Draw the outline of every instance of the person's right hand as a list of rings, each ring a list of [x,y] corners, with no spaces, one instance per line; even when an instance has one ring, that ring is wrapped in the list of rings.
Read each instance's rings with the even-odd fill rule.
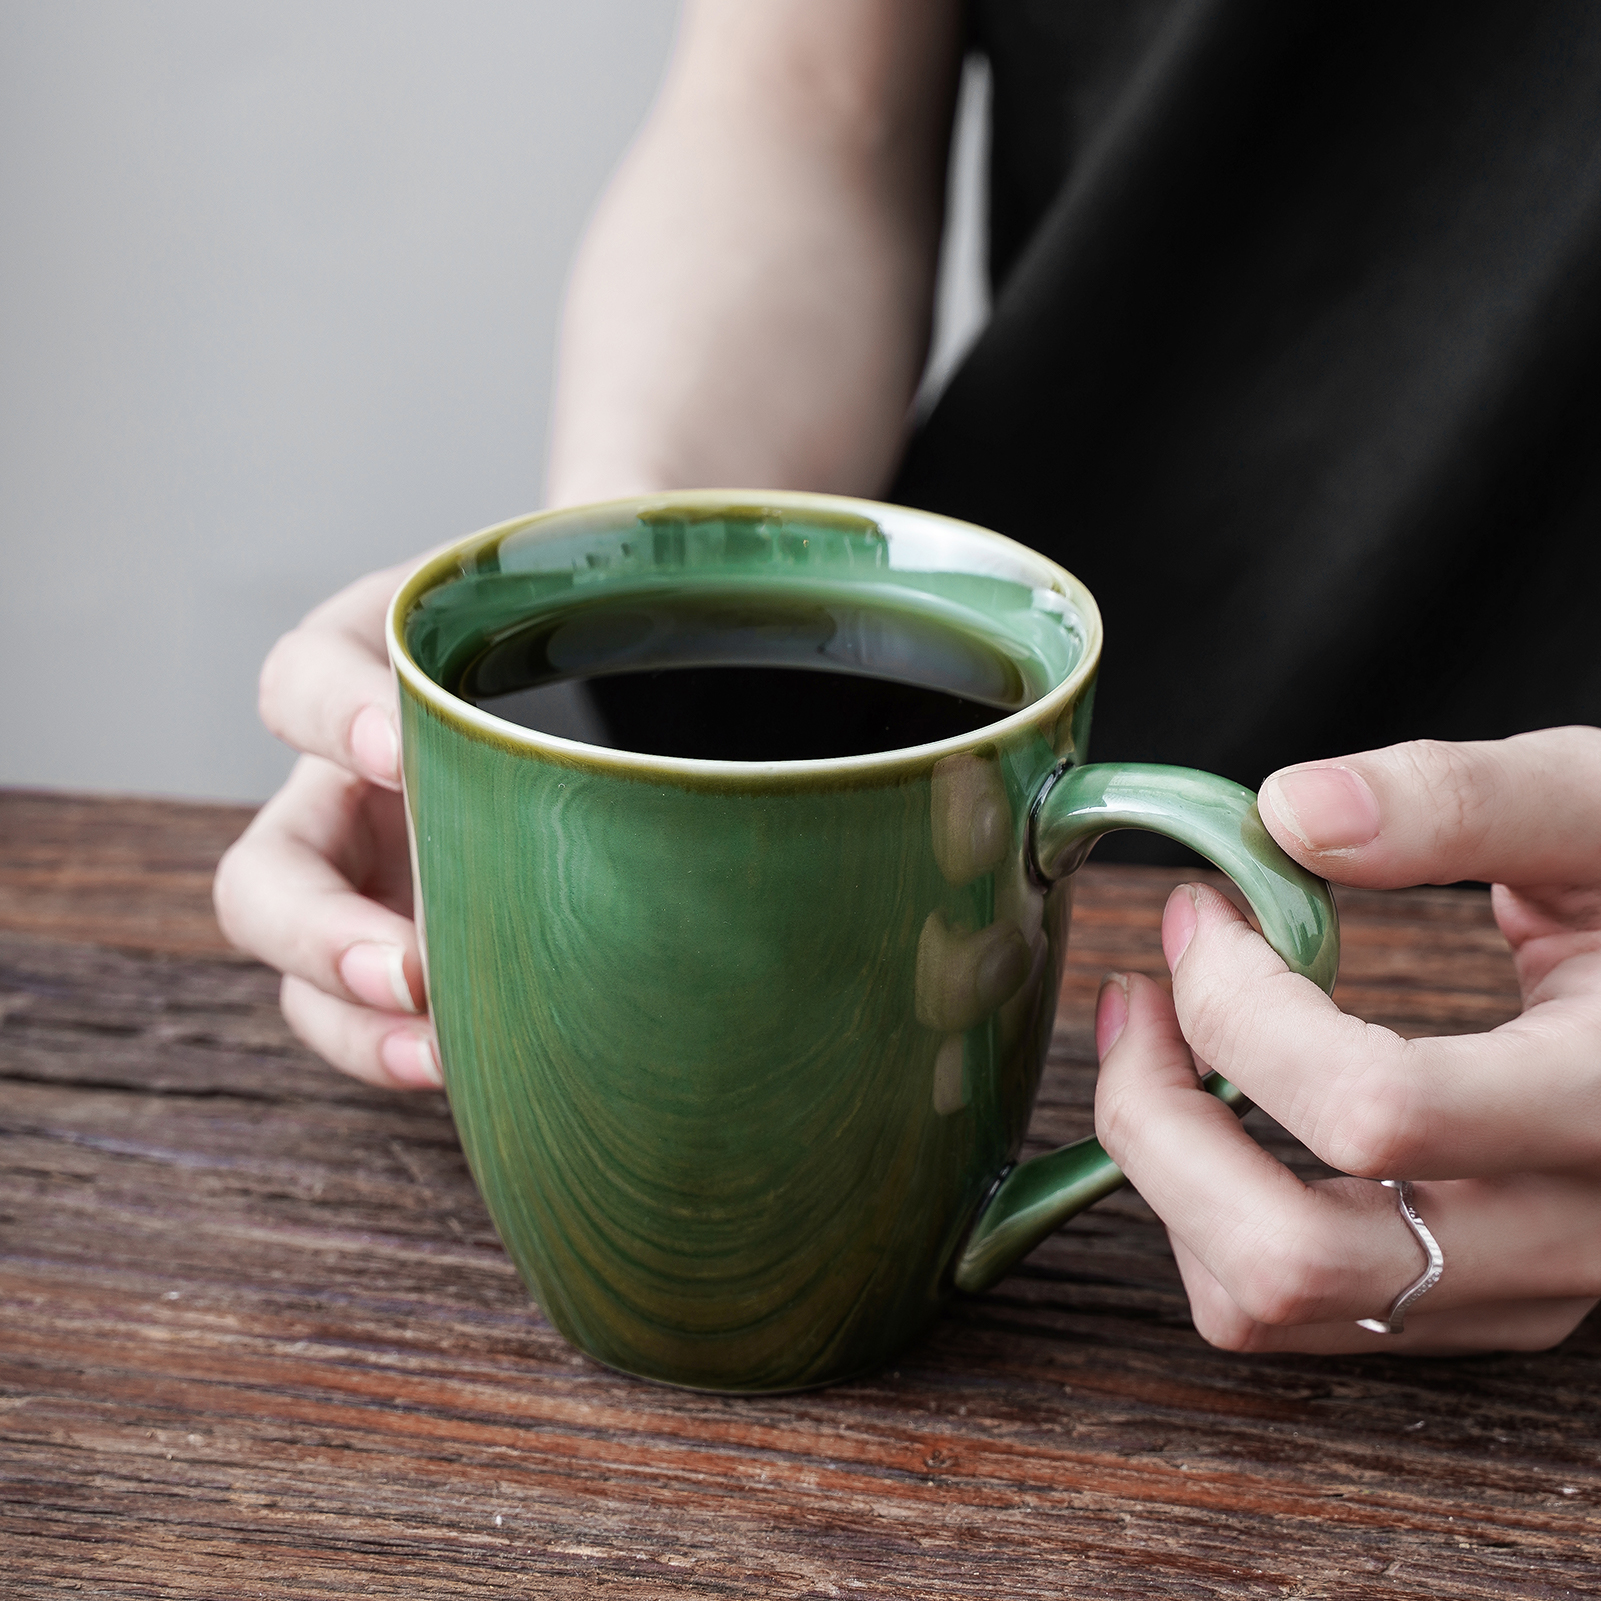
[[[1162,925],[1173,995],[1141,975],[1109,975],[1098,1003],[1097,1132],[1108,1152],[1167,1226],[1198,1330],[1213,1344],[1236,1351],[1449,1353],[1549,1349],[1567,1337],[1601,1299],[1601,728],[1576,726],[1457,744],[1423,740],[1294,766],[1270,776],[1260,791],[1260,819],[1291,858],[1330,881],[1374,890],[1478,880],[1492,883],[1491,906],[1515,963],[1524,1003],[1520,1015],[1486,1032],[1410,1038],[1345,1013],[1309,979],[1291,972],[1228,900],[1205,886],[1182,886],[1170,897]],[[1308,1184],[1257,1144],[1202,1083],[1214,1068],[1335,1172]],[[1424,1249],[1381,1180],[1415,1179],[1416,1207],[1444,1256],[1444,1274],[1393,1334],[1371,1329],[1422,1270]]]
[[[260,677],[260,712],[269,730],[302,753],[284,787],[269,800],[219,865],[213,892],[219,922],[232,943],[282,972],[281,1007],[296,1036],[332,1065],[369,1082],[396,1088],[436,1088],[442,1083],[432,1028],[426,1016],[399,771],[398,708],[382,635],[387,604],[411,564],[370,573],[313,610],[271,650]]]

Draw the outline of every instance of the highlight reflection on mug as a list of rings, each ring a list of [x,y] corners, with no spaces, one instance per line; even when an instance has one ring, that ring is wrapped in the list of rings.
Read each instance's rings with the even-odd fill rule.
[[[945,1035],[935,1056],[932,1092],[934,1111],[944,1117],[959,1111],[973,1099],[966,1034],[992,1018],[1023,989],[1036,965],[1036,953],[1016,914],[1037,933],[1039,920],[1029,885],[991,882],[975,897],[990,915],[986,925],[974,930],[936,910],[924,921],[917,950],[915,1010],[920,1023]],[[996,761],[985,754],[959,753],[940,762],[932,773],[931,826],[933,848],[943,876],[955,888],[966,886],[1013,855],[1014,816]],[[986,1061],[993,1049],[980,1052]]]
[[[1033,963],[1029,946],[1017,924],[996,922],[973,933],[950,925],[937,909],[926,918],[919,940],[916,964],[916,1013],[919,1023],[942,1032],[963,1032],[989,1017],[1020,989]]]
[[[931,822],[933,850],[943,875],[953,887],[960,887],[1001,861],[1011,842],[1013,821],[1011,808],[994,758],[964,752],[942,759],[931,772]]]

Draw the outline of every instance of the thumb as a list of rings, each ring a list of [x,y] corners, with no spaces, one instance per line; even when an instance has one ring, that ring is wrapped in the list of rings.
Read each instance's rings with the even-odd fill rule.
[[[1284,850],[1311,870],[1342,884],[1387,888],[1473,879],[1523,886],[1601,882],[1601,728],[1574,726],[1478,743],[1416,741],[1328,761],[1298,764],[1275,773],[1262,785],[1258,804],[1263,821]]]

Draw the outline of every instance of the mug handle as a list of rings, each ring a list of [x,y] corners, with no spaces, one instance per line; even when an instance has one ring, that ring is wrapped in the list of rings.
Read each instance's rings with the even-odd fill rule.
[[[1186,768],[1136,763],[1107,763],[1057,768],[1041,787],[1032,805],[1028,834],[1029,869],[1047,886],[1077,869],[1103,834],[1122,829],[1145,829],[1187,845],[1227,874],[1244,894],[1268,942],[1292,970],[1332,992],[1339,959],[1338,917],[1329,886],[1288,857],[1264,828],[1253,792],[1225,778]],[[954,1264],[954,1283],[962,1291],[979,1292],[997,1282],[1032,1248],[1071,1217],[1122,1186],[1127,1180],[1093,1136],[1007,1169],[981,1209]],[[1214,1072],[1203,1081],[1205,1089],[1243,1116],[1251,1107],[1241,1091]]]

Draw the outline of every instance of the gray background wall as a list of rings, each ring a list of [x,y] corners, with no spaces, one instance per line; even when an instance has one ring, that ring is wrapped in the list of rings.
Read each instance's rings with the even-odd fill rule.
[[[146,0],[7,0],[0,15],[0,636],[0,783],[259,799],[278,784],[291,758],[254,720],[254,676],[270,643],[312,604],[360,573],[538,504],[553,349],[563,276],[588,210],[648,107],[670,45],[677,0]],[[942,337],[930,371],[943,374],[984,315],[975,215],[982,158],[981,78],[971,72],[956,169],[962,197],[942,289]]]

